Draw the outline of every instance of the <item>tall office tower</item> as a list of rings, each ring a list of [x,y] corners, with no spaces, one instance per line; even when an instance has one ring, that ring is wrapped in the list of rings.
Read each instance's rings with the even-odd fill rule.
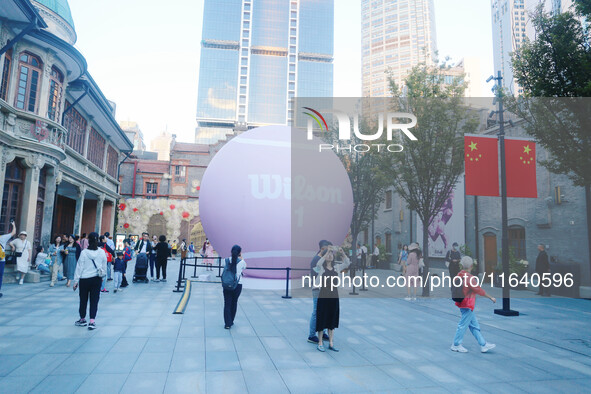
[[[390,72],[399,86],[412,67],[420,63],[430,63],[435,60],[436,46],[436,36],[433,0],[362,0],[361,4],[362,18],[362,93],[364,97],[383,97],[391,95],[387,72]]]
[[[291,125],[291,97],[331,97],[333,89],[334,0],[205,0],[198,93],[196,142],[205,143],[214,142],[237,130],[272,124]]]
[[[573,0],[545,0],[546,9],[549,10],[548,9],[554,14],[558,14],[567,11],[571,8],[573,4]]]
[[[521,93],[522,91],[515,81],[511,66],[511,54],[517,50],[523,43],[526,37],[532,39],[534,36],[534,29],[528,17],[528,13],[540,2],[529,0],[492,0],[491,4],[492,12],[493,43],[494,61],[494,68],[495,76],[498,71],[501,71],[503,79],[503,86],[510,93],[516,95]]]

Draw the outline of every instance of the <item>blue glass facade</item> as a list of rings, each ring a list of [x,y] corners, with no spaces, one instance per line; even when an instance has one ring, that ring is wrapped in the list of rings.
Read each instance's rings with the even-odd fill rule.
[[[275,56],[251,55],[251,65],[250,84],[248,121],[252,123],[275,124],[286,124],[287,88],[287,58],[284,56]]]
[[[201,52],[200,67],[200,74],[198,92],[197,117],[205,119],[234,120],[236,116],[236,107],[238,76],[238,51],[225,49],[207,48],[203,47]]]
[[[333,93],[334,0],[302,0],[298,1],[278,0],[205,0],[197,110],[197,139],[202,136],[215,141],[211,135],[218,133],[221,137],[234,126],[255,126],[265,124],[291,124],[290,99],[296,96],[309,97],[331,97]]]
[[[290,3],[286,0],[255,0],[253,4],[252,29],[252,46],[257,46],[278,47],[287,48],[288,39],[289,11]]]
[[[242,0],[206,0],[204,6],[202,38],[204,40],[239,41],[241,29],[241,18]]]
[[[334,0],[300,0],[299,23],[299,39],[298,48],[299,52],[308,53],[324,54],[332,56],[334,51]]]

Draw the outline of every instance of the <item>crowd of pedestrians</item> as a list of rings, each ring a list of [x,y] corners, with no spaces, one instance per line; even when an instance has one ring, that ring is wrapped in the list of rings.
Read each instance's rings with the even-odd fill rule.
[[[17,232],[15,224],[11,222],[10,233],[0,236],[0,290],[5,263],[5,251],[9,249],[16,268],[18,285],[22,285],[25,276],[31,266],[51,276],[49,287],[54,287],[59,281],[66,280],[65,286],[79,291],[79,318],[74,325],[96,329],[96,319],[101,292],[107,292],[107,282],[113,281],[113,292],[117,293],[129,285],[126,275],[129,263],[135,258],[133,281],[141,279],[147,282],[166,282],[167,261],[180,253],[181,261],[194,257],[197,252],[193,242],[187,242],[185,238],[178,244],[175,239],[172,243],[163,235],[158,236],[144,232],[137,242],[125,238],[122,250],[115,251],[115,245],[109,234],[100,235],[95,232],[79,237],[72,234],[58,234],[47,247],[41,246],[36,247],[35,259],[32,265],[32,246],[26,231]],[[340,307],[338,287],[332,287],[332,279],[351,267],[351,261],[342,248],[334,246],[326,239],[319,242],[319,250],[313,257],[310,264],[310,276],[319,280],[312,280],[312,314],[310,318],[308,342],[314,343],[319,351],[340,351],[335,344],[335,329],[339,327],[340,317]],[[474,261],[468,256],[462,256],[455,242],[445,259],[451,276],[463,278],[461,288],[455,292],[452,286],[452,297],[461,314],[451,348],[455,352],[468,352],[462,344],[465,332],[469,329],[481,347],[481,352],[487,352],[496,346],[484,340],[474,310],[476,296],[480,295],[496,302],[494,298],[470,280]],[[223,313],[224,327],[231,330],[235,320],[242,288],[241,280],[246,266],[240,245],[234,245],[225,263],[221,278],[224,300]],[[417,242],[402,246],[398,259],[407,283],[407,300],[415,300],[421,270],[422,252]],[[211,270],[215,251],[207,238],[198,252],[204,259],[207,270]],[[540,245],[536,269],[540,273],[549,272],[548,258],[544,245]],[[356,251],[359,262],[364,265],[368,255],[367,248],[358,244]],[[545,295],[546,289],[540,288],[540,294]]]

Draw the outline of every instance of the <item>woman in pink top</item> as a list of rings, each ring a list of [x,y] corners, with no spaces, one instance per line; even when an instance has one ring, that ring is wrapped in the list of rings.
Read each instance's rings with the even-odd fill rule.
[[[413,300],[416,300],[417,284],[419,277],[419,258],[420,260],[419,252],[420,254],[418,243],[411,243],[408,248],[408,255],[406,263],[406,270],[405,275],[407,286],[407,290],[408,294],[405,300],[411,300],[411,284],[413,287]]]
[[[88,241],[87,234],[85,233],[83,233],[81,238],[79,242],[79,243],[81,250],[84,250],[88,248]]]
[[[200,252],[202,256],[202,257],[206,257],[206,259],[204,259],[206,265],[208,266],[207,270],[209,271],[213,271],[212,264],[212,260],[211,258],[215,257],[214,254],[214,250],[208,239],[206,239]]]

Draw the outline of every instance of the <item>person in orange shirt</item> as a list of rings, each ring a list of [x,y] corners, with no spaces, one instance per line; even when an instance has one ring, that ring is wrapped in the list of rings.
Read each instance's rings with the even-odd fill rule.
[[[461,257],[460,265],[463,269],[456,275],[462,278],[463,292],[464,300],[455,303],[461,312],[461,316],[451,348],[452,351],[464,353],[469,351],[462,345],[463,338],[468,327],[476,339],[481,348],[481,352],[484,353],[494,348],[496,345],[486,342],[481,333],[479,324],[474,312],[476,294],[490,299],[494,303],[496,303],[496,299],[488,294],[478,284],[478,278],[470,274],[473,264],[472,258],[468,256]]]

